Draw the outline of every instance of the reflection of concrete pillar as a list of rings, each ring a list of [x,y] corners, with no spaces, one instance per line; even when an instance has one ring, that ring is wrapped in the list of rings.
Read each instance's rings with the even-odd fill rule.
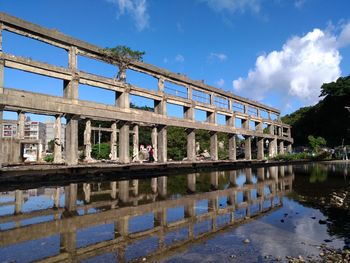
[[[278,167],[279,171],[279,177],[284,177],[285,175],[285,167],[284,166],[280,166]]]
[[[192,193],[196,192],[196,174],[194,173],[190,173],[192,174],[187,174],[187,183],[189,191],[194,192]]]
[[[245,160],[250,160],[252,159],[251,154],[251,136],[245,136]]]
[[[157,183],[158,187],[157,187],[159,195],[164,198],[165,197],[167,196],[167,176],[162,176],[157,178]]]
[[[247,184],[253,184],[252,175],[252,169],[250,168],[245,168],[244,171],[245,171],[246,183]]]
[[[157,186],[158,182],[157,184],[157,178],[155,177],[153,178],[151,178],[151,185],[152,193],[157,193]]]
[[[121,201],[123,203],[127,203],[129,200],[129,182],[128,180],[118,181],[118,197]]]
[[[214,161],[218,160],[218,147],[217,132],[210,132],[210,155],[212,160]]]
[[[158,126],[158,141],[157,139],[158,145],[158,161],[161,162],[167,162],[167,127],[165,126]]]
[[[138,161],[139,159],[139,126],[135,124],[133,127],[133,161]]]
[[[18,126],[17,133],[18,139],[23,140],[24,138],[24,133],[25,117],[25,113],[21,111],[19,111],[18,114]]]
[[[184,210],[185,219],[186,218],[191,218],[195,217],[196,213],[195,209],[195,205],[196,201],[192,199],[190,199],[186,204]],[[188,233],[188,238],[192,238],[194,235],[194,224],[192,220],[189,220]]]
[[[284,142],[282,139],[279,143],[279,154],[284,154]]]
[[[153,149],[153,156],[155,161],[158,161],[158,145],[157,141],[158,133],[157,128],[155,125],[152,129],[151,136],[151,141]]]
[[[195,130],[193,129],[188,129],[186,130],[187,136],[187,160],[190,161],[195,161],[196,159],[196,151],[195,134]]]
[[[229,171],[229,177],[230,185],[233,186],[237,186],[236,180],[237,178],[237,172],[236,170],[233,170]]]
[[[70,185],[65,187],[65,209],[70,212],[74,211],[76,210],[77,194],[77,184],[70,184]]]
[[[288,165],[287,168],[288,175],[291,176],[293,175],[293,166],[292,165]]]
[[[115,225],[115,237],[123,236],[124,237],[128,235],[129,225],[129,218],[128,216],[124,216],[119,218]]]
[[[129,157],[129,124],[126,122],[120,122],[119,131],[119,161],[122,163],[128,163],[130,162]]]
[[[208,210],[212,212],[213,212],[212,223],[212,230],[215,230],[217,226],[216,217],[217,219],[216,215],[218,210],[218,197],[213,197],[215,198],[210,198],[208,201]]]
[[[90,203],[91,195],[91,185],[88,183],[83,183],[84,200],[86,203]]]
[[[261,167],[263,168],[257,168],[257,175],[258,181],[264,181],[265,177],[265,168]]]
[[[236,138],[235,134],[228,134],[228,139],[229,155],[229,160],[235,161],[236,159]]]
[[[111,126],[112,131],[110,137],[110,142],[111,154],[110,152],[111,158],[109,158],[113,161],[117,160],[118,156],[117,141],[117,126],[116,122],[113,122]]]
[[[155,227],[160,226],[165,226],[166,224],[166,210],[167,212],[166,208],[163,207],[158,210],[154,212],[154,225]]]
[[[264,158],[264,138],[260,137],[258,137],[257,140],[257,159],[259,160],[263,160]]]
[[[268,170],[269,170],[269,174],[271,179],[275,179],[275,181],[278,181],[278,176],[277,167],[269,167]]]
[[[65,232],[60,235],[60,252],[63,253],[68,253],[70,258],[69,257],[69,262],[75,262],[76,258],[75,253],[76,255],[76,230],[74,227],[70,226],[69,229],[67,229],[65,230],[70,232]]]
[[[91,145],[91,120],[90,119],[86,120],[86,121],[84,133],[84,137],[85,155],[85,161],[90,161],[92,160],[91,155],[92,148]]]
[[[139,181],[138,179],[134,179],[133,181],[132,179],[133,194],[134,196],[138,196],[139,192]]]
[[[15,214],[17,214],[21,213],[21,211],[23,200],[23,194],[22,190],[15,190]]]
[[[110,183],[111,193],[111,197],[112,199],[116,199],[117,197],[117,182],[115,181],[111,182]]]
[[[68,165],[74,165],[78,163],[78,121],[79,117],[74,115],[75,116],[71,115],[66,117],[67,121],[66,128],[66,135],[65,137],[66,141],[65,145],[66,149],[66,161]]]
[[[54,205],[53,207],[55,208],[59,208],[60,200],[60,187],[57,187],[54,191],[53,197]]]
[[[62,143],[61,128],[62,130],[61,123],[61,117],[60,115],[56,115],[55,117],[54,128],[54,163],[59,163],[63,162],[62,157]]]
[[[243,193],[243,201],[246,202],[247,202],[246,216],[249,217],[250,217],[250,213],[251,199],[251,193],[249,189],[248,190],[244,190]]]
[[[219,185],[218,178],[219,174],[216,170],[215,172],[210,172],[210,177],[211,187],[214,189],[218,189],[218,183]]]

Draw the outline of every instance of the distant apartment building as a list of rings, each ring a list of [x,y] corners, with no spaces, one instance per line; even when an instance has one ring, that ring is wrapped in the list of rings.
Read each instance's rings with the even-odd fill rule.
[[[2,137],[5,138],[16,138],[17,136],[17,121],[4,121],[2,127]]]

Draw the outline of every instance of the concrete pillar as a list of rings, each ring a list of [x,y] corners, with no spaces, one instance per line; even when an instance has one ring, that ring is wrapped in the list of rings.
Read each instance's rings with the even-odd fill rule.
[[[70,115],[66,117],[67,122],[66,127],[66,137],[65,135],[66,143],[65,142],[66,149],[66,163],[69,165],[74,165],[78,163],[78,116],[72,115]]]
[[[210,154],[211,158],[213,161],[217,161],[218,159],[218,147],[217,132],[210,132]]]
[[[129,126],[128,122],[119,122],[119,161],[122,163],[128,163],[130,162],[129,151]]]
[[[85,157],[85,161],[89,162],[90,161],[92,160],[91,153],[92,149],[91,144],[91,120],[89,119],[87,120],[86,121],[84,133],[84,144],[85,150],[84,148]]]
[[[118,181],[118,197],[122,203],[127,203],[129,200],[129,182],[128,180],[124,180],[122,181]]]
[[[15,214],[20,214],[21,212],[23,201],[23,194],[22,190],[15,190]]]
[[[284,142],[282,139],[279,143],[279,154],[284,154],[285,153],[284,148]]]
[[[117,136],[117,123],[115,122],[113,122],[111,126],[112,131],[110,137],[110,146],[111,150],[110,155],[111,157],[109,158],[113,161],[116,161],[118,158],[118,153]]]
[[[196,192],[196,174],[194,173],[190,173],[192,174],[187,174],[187,182],[188,190],[193,193]]]
[[[158,141],[157,139],[158,147],[158,161],[161,162],[167,162],[167,127],[165,126],[158,126]]]
[[[118,190],[117,187],[117,183],[116,181],[112,181],[111,183],[110,181],[110,187],[111,191],[110,195],[113,200],[115,200],[117,197]]]
[[[250,160],[252,159],[251,154],[251,136],[245,136],[245,160]]]
[[[162,176],[157,178],[157,189],[160,196],[164,198],[167,196],[167,176]]]
[[[190,161],[196,161],[196,149],[195,134],[195,130],[193,129],[186,129],[187,137],[187,160]]]
[[[184,118],[189,120],[193,120],[195,119],[194,114],[194,109],[191,107],[184,107]]]
[[[77,67],[77,48],[72,46],[69,50],[68,57],[68,66],[71,71],[72,75],[72,79],[69,81],[65,80],[64,83],[64,98],[75,100],[79,99],[78,98],[78,93],[79,77],[76,73]]]
[[[163,99],[160,101],[154,101],[154,112],[158,114],[165,115],[167,115],[166,101],[167,100]]]
[[[259,160],[263,160],[264,158],[264,138],[260,137],[257,137],[257,159]]]
[[[228,139],[229,155],[229,160],[234,161],[236,160],[236,138],[235,134],[228,134]]]
[[[151,136],[151,140],[152,144],[153,152],[154,161],[158,161],[158,141],[157,143],[158,137],[158,131],[156,126],[155,125],[152,129]]]
[[[271,141],[270,139],[269,148],[269,157],[275,157],[277,154],[277,139],[272,139]]]
[[[290,154],[292,153],[292,145],[293,144],[289,143],[287,145],[287,153]]]
[[[0,59],[0,94],[4,93],[3,92],[4,82],[4,60],[2,59]],[[0,23],[0,56],[1,56],[3,52],[2,45],[2,37],[3,25],[4,24]]]
[[[25,118],[25,113],[21,111],[19,111],[18,114],[18,124],[17,133],[18,139],[23,140],[24,138],[24,134]]]
[[[54,163],[61,163],[63,162],[62,155],[62,148],[61,143],[62,145],[61,137],[62,139],[61,132],[62,128],[61,123],[61,117],[60,115],[56,115],[55,117],[54,128]]]
[[[218,189],[219,181],[219,174],[216,170],[215,172],[210,172],[210,178],[211,188],[214,189]]]
[[[125,89],[125,91],[123,92],[116,92],[116,105],[117,107],[125,109],[130,108],[129,94],[129,90]]]
[[[133,161],[139,161],[139,125],[136,125],[136,123],[133,127]]]
[[[274,126],[275,125],[271,124],[269,126],[268,124],[269,133],[272,135],[274,135]]]

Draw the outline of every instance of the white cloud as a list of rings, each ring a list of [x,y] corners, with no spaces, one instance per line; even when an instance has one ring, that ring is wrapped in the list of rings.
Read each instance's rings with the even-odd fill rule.
[[[306,1],[307,0],[297,0],[294,2],[294,6],[299,9],[302,8]]]
[[[348,22],[348,23],[342,26],[342,30],[337,40],[338,41],[338,45],[340,48],[346,46],[350,44],[350,22]]]
[[[175,61],[181,63],[183,63],[185,60],[184,56],[180,54],[177,54],[175,58]]]
[[[253,12],[254,13],[259,13],[260,11],[260,6],[261,0],[200,0],[198,1],[206,3],[211,9],[212,9],[218,12],[226,11],[232,13],[239,12],[243,13],[247,10],[249,10]]]
[[[225,61],[227,59],[227,55],[222,53],[217,53],[211,52],[213,53],[210,53],[209,57],[208,55],[209,60],[219,60],[221,62]]]
[[[109,2],[117,6],[118,10],[117,18],[125,14],[129,14],[133,19],[135,21],[135,25],[138,30],[141,31],[148,27],[149,27],[149,15],[147,11],[147,1],[145,0],[107,0],[107,2]]]
[[[283,107],[287,110],[285,107],[297,101],[301,105],[310,105],[315,103],[319,100],[320,88],[323,83],[330,82],[336,80],[341,74],[340,66],[341,58],[338,48],[337,37],[329,32],[318,29],[314,30],[301,37],[295,36],[288,40],[279,51],[273,51],[268,54],[262,55],[257,58],[254,69],[250,70],[246,78],[241,77],[233,81],[233,86],[236,91],[255,100],[262,100],[268,96],[276,95],[280,95],[279,107]]]
[[[219,79],[219,80],[214,83],[219,87],[223,87],[225,83],[225,80],[222,78]]]

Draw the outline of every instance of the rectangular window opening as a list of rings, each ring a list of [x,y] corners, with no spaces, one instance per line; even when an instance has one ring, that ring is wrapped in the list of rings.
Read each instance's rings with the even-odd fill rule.
[[[128,70],[130,69],[126,70],[126,82],[134,86],[145,89],[154,91],[158,91],[158,79],[150,75],[132,70]]]
[[[130,101],[130,108],[142,110],[147,111],[154,112],[154,107],[155,103],[153,99],[149,99],[145,97],[134,95],[130,95],[129,99]]]
[[[79,84],[79,90],[78,92],[80,101],[81,100],[85,100],[102,104],[109,105],[115,105],[115,97],[116,99],[115,91],[108,90],[101,88],[93,86],[83,84]]]
[[[113,79],[118,73],[119,71],[118,67],[114,65],[85,56],[81,55],[77,55],[77,66],[80,71],[83,71],[88,73]]]
[[[170,103],[166,103],[167,109],[167,116],[172,117],[180,118],[184,118],[184,107],[179,105]]]
[[[206,104],[210,104],[210,95],[204,92],[194,89],[193,88],[192,95],[192,100],[202,103]]]
[[[188,97],[188,90],[186,87],[167,81],[165,81],[164,84],[164,92],[167,94],[183,98],[187,99]]]

